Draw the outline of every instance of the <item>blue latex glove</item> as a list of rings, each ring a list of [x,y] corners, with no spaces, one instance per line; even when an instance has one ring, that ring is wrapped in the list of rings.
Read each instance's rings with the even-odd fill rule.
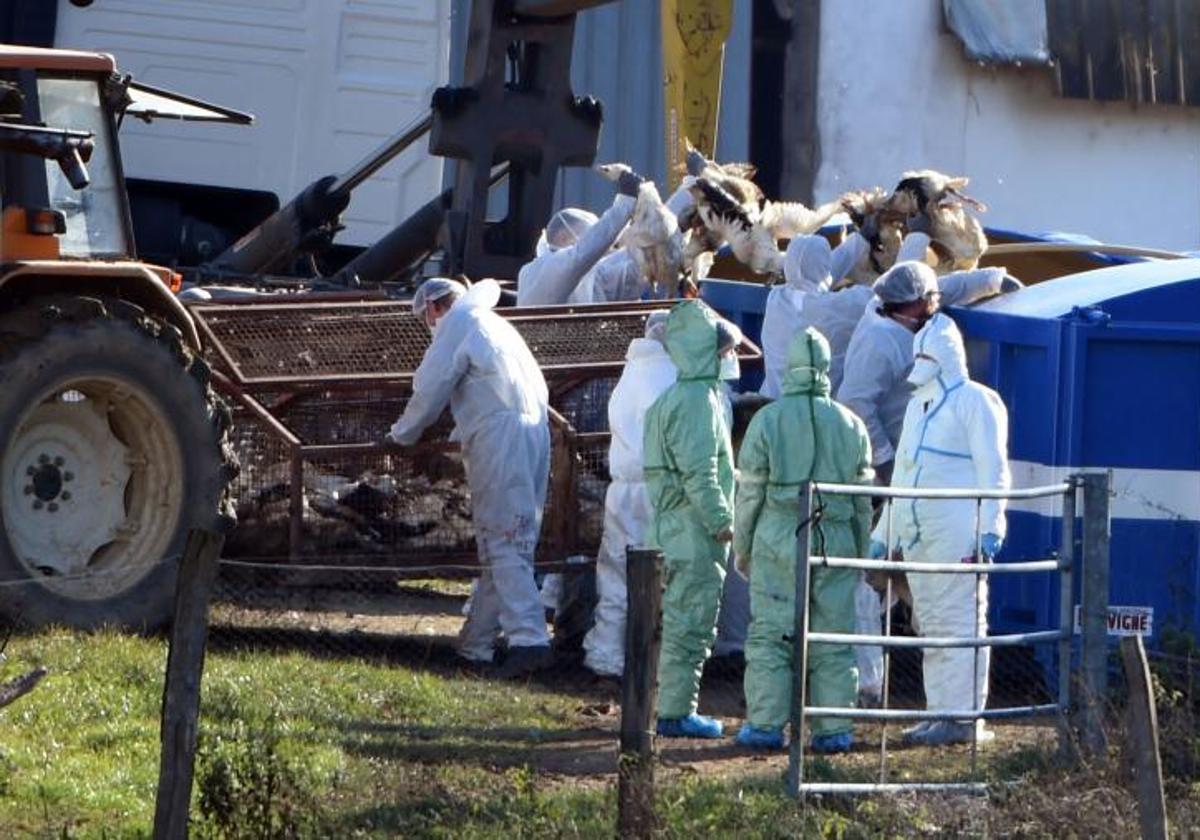
[[[886,545],[880,541],[876,540],[871,540],[869,548],[869,558],[875,560],[884,559],[888,554]]]
[[[999,536],[993,533],[986,533],[981,536],[980,545],[980,551],[984,558],[990,561],[999,553],[1002,547],[1003,541]]]
[[[697,178],[708,164],[707,160],[702,153],[695,149],[688,150],[686,158],[686,170],[688,174]]]

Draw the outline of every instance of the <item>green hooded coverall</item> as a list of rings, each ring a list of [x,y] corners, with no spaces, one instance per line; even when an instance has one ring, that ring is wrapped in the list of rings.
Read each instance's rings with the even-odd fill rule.
[[[644,475],[653,512],[649,535],[663,552],[666,584],[663,600],[662,638],[658,676],[658,718],[679,719],[696,711],[702,667],[713,645],[728,552],[715,536],[733,526],[734,471],[730,433],[726,423],[719,379],[717,316],[700,301],[683,301],[673,308],[666,323],[666,347],[679,372],[678,381],[657,399],[646,414],[644,437]]]
[[[780,399],[756,412],[740,448],[734,550],[743,570],[749,561],[751,616],[745,651],[744,689],[749,723],[757,729],[780,729],[789,718],[792,692],[796,534],[800,519],[799,495],[803,481],[870,484],[873,476],[869,438],[859,417],[829,398],[829,345],[820,333],[811,328],[797,334],[790,345]],[[869,497],[825,496],[817,500],[825,508],[813,534],[813,555],[867,556],[872,510]],[[858,675],[852,646],[815,644],[808,646],[808,703],[815,706],[852,707],[856,702]],[[816,632],[855,633],[855,591],[859,575],[855,569],[813,569],[810,587],[810,629]],[[813,735],[832,735],[852,730],[849,719],[812,719]]]

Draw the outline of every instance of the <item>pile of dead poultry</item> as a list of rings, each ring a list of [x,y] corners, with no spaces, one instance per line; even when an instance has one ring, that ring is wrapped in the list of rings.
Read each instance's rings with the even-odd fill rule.
[[[779,244],[798,235],[814,233],[843,211],[871,247],[847,276],[847,282],[869,283],[893,265],[905,234],[918,230],[930,236],[925,260],[939,273],[975,268],[989,245],[983,227],[971,210],[982,211],[987,207],[963,192],[969,179],[929,170],[905,171],[891,193],[879,187],[849,192],[813,209],[801,203],[768,199],[754,181],[755,166],[744,163],[708,163],[699,174],[682,179],[695,202],[676,219],[665,207],[653,183],[643,183],[633,219],[620,240],[656,286],[670,289],[679,277],[685,294],[707,277],[717,252],[724,246],[762,282],[781,281],[784,253]],[[625,166],[609,164],[600,171],[612,178]]]

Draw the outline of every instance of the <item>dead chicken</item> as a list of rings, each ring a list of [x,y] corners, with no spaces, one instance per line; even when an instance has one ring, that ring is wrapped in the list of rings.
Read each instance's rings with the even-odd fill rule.
[[[869,250],[847,275],[847,282],[858,284],[869,284],[894,264],[905,232],[903,215],[892,210],[888,206],[889,196],[882,188],[846,193],[841,200],[841,205],[859,232],[869,242]]]
[[[768,229],[776,240],[789,240],[796,236],[814,233],[842,209],[842,199],[841,198],[812,209],[799,202],[777,202],[768,200],[764,203],[760,216],[760,223]]]
[[[831,201],[813,210],[802,203],[765,200],[753,205],[742,200],[743,193],[735,193],[726,188],[729,178],[720,174],[712,178],[704,173],[690,181],[690,189],[695,200],[695,213],[701,223],[692,227],[693,232],[685,249],[685,263],[693,254],[719,248],[721,244],[728,243],[736,258],[757,273],[779,276],[782,270],[782,256],[777,242],[816,231],[842,208],[841,200]],[[704,171],[710,172],[716,165],[711,163]]]
[[[683,252],[684,238],[680,231],[677,218],[664,204],[653,182],[646,179],[640,186],[632,219],[619,236],[616,244],[626,249],[656,296],[661,288],[674,291],[684,261]],[[615,182],[623,172],[632,171],[626,164],[598,165],[597,170]]]
[[[697,212],[705,228],[721,241],[728,243],[736,258],[756,273],[778,276],[782,274],[782,255],[770,230],[759,221],[757,210],[751,212],[717,182],[702,175],[693,180],[689,188],[695,201]]]
[[[703,169],[694,176],[706,178],[709,182],[717,185],[749,213],[757,213],[766,198],[759,187],[753,180],[758,169],[751,163],[730,162],[722,164],[706,159]],[[686,147],[689,153],[695,151],[689,140]]]
[[[904,173],[888,201],[888,209],[909,219],[922,218],[931,240],[931,249],[937,254],[938,262],[934,267],[941,273],[950,271],[976,268],[979,260],[987,248],[987,238],[979,221],[965,209],[967,204],[978,211],[986,211],[986,206],[961,191],[968,183],[968,178],[961,176],[951,176],[932,170],[917,170]]]

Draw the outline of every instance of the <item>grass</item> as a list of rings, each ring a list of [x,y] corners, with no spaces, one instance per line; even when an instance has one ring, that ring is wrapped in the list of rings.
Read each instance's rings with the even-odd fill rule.
[[[450,678],[367,663],[317,659],[301,654],[209,653],[204,676],[201,733],[201,750],[221,740],[235,740],[275,722],[283,749],[300,759],[324,791],[354,807],[354,790],[379,789],[379,778],[412,746],[418,754],[436,731],[438,748],[492,748],[515,736],[534,745],[542,734],[568,725],[577,701],[561,695],[463,678]],[[138,836],[152,820],[158,768],[158,719],[166,654],[166,641],[108,633],[86,636],[60,631],[11,641],[5,675],[41,664],[50,672],[37,691],[0,713],[0,835]]]
[[[418,670],[385,662],[320,656],[294,651],[249,652],[217,646],[209,651],[205,671],[199,759],[192,811],[196,837],[612,837],[616,813],[612,752],[614,717],[588,717],[589,698],[565,685],[512,686],[436,667]],[[158,718],[167,645],[159,639],[52,631],[12,640],[0,679],[40,664],[51,673],[33,694],[0,712],[0,837],[147,837],[152,819],[158,767]],[[1054,768],[1044,749],[1029,744],[995,754],[983,765],[986,778],[1019,780],[984,799],[909,797],[810,801],[803,810],[784,794],[781,759],[755,759],[733,751],[677,755],[678,747],[665,748],[657,802],[664,837],[886,837],[936,833],[946,836],[1108,835],[1135,827],[1131,800],[1108,770],[1068,775]],[[896,755],[897,775],[965,769],[962,750],[952,753],[907,752]],[[844,760],[813,762],[814,779],[871,779],[877,757],[865,752]],[[1176,786],[1175,815],[1189,820],[1200,793]]]

